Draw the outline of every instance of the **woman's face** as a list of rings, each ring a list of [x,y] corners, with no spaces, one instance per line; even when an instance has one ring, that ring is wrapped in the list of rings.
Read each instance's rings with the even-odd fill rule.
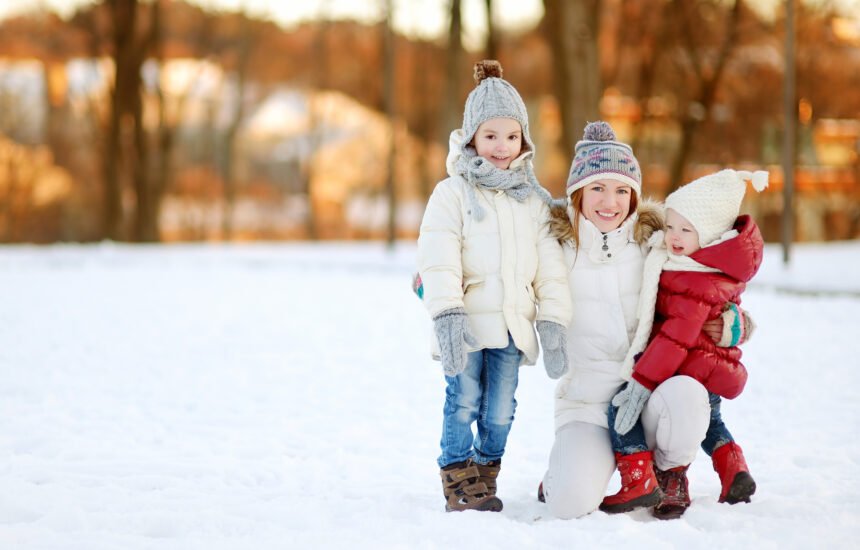
[[[583,188],[582,214],[590,221],[603,233],[617,229],[628,216],[630,208],[630,203],[632,190],[631,186],[611,179],[603,179],[592,182]]]

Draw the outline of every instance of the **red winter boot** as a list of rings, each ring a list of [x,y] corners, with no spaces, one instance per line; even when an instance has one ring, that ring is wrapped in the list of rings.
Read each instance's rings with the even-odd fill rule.
[[[653,514],[656,518],[664,520],[675,519],[681,516],[691,504],[686,473],[689,465],[677,467],[664,471],[657,469],[656,476],[663,494],[663,498],[653,510]]]
[[[610,514],[628,512],[638,508],[652,506],[659,503],[662,495],[653,469],[653,456],[651,451],[644,451],[630,455],[623,455],[615,452],[617,467],[620,473],[622,486],[618,493],[604,498],[598,509]]]
[[[722,486],[719,502],[726,502],[730,504],[735,504],[739,502],[750,502],[750,496],[754,494],[756,489],[755,482],[750,474],[743,455],[741,447],[732,441],[721,446],[713,452],[712,459],[714,469],[719,475]]]

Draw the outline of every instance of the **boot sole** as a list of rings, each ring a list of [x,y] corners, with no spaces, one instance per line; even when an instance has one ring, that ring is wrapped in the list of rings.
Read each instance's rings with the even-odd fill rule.
[[[735,477],[726,496],[719,501],[731,504],[736,504],[741,502],[750,503],[750,496],[754,494],[756,489],[756,485],[751,475],[747,472],[739,472]]]
[[[661,502],[663,495],[661,490],[658,488],[652,492],[627,502],[611,505],[600,504],[599,509],[608,514],[626,513],[634,510],[640,508],[655,506]]]
[[[449,505],[446,504],[446,512],[456,512],[472,510],[480,511],[499,512],[503,510],[503,502],[498,498],[493,496],[471,507],[453,508]]]
[[[688,506],[678,506],[670,505],[672,506],[660,507],[658,506],[654,508],[653,513],[654,517],[660,520],[671,520],[680,518],[685,512]]]

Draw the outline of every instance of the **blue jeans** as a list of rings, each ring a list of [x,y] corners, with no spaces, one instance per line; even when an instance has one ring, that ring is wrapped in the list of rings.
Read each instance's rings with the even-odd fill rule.
[[[704,440],[702,441],[701,446],[705,453],[709,456],[713,455],[714,450],[726,443],[733,442],[734,439],[722,420],[720,409],[721,403],[721,399],[719,395],[713,393],[709,393],[709,400],[711,407],[710,423]]]
[[[446,397],[443,413],[443,427],[441,441],[441,454],[437,461],[440,468],[472,458],[479,464],[486,464],[491,461],[498,460],[503,456],[507,438],[511,428],[517,403],[514,396],[517,387],[521,353],[514,344],[509,333],[507,347],[500,349],[484,349],[469,353],[464,371],[454,377],[445,377],[447,382]],[[477,420],[477,436],[473,435],[471,426]]]
[[[641,421],[641,415],[628,433],[623,435],[617,433],[614,428],[614,423],[618,408],[610,403],[608,410],[608,422],[613,451],[624,455],[628,455],[648,450]],[[719,395],[709,392],[709,401],[711,408],[710,421],[705,439],[701,443],[702,448],[710,457],[716,448],[734,440],[722,420],[720,410],[721,399]],[[619,391],[624,390],[625,384]]]

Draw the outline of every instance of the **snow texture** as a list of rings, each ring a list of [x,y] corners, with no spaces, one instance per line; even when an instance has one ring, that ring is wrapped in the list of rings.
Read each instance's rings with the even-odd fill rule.
[[[574,521],[554,520],[534,497],[552,445],[552,382],[541,365],[524,367],[517,396],[519,404],[499,483],[503,513],[445,513],[436,463],[444,389],[440,365],[429,358],[431,322],[410,287],[416,247],[404,242],[390,253],[380,244],[345,244],[1,247],[0,252],[0,327],[0,549],[46,549],[483,548],[627,547],[632,548],[820,548],[852,546],[860,519],[860,428],[857,393],[860,382],[860,242],[826,245],[795,246],[791,269],[782,268],[780,248],[768,247],[763,268],[745,295],[744,304],[759,326],[743,355],[751,377],[743,395],[723,405],[723,416],[743,449],[759,488],[751,504],[718,504],[719,481],[702,451],[690,469],[692,506],[682,519],[662,523],[643,511],[611,517],[599,512]]]

